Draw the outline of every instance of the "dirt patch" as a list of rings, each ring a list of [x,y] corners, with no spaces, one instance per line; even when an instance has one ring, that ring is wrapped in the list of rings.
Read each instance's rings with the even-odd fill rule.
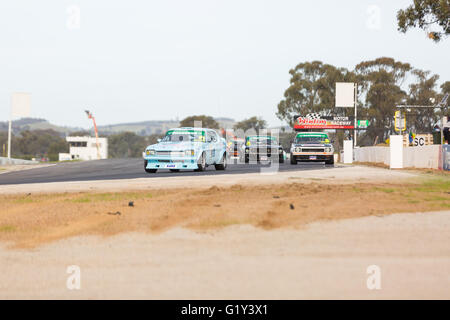
[[[32,247],[55,240],[80,235],[96,235],[109,236],[124,232],[160,232],[175,227],[183,227],[199,231],[215,229],[238,224],[247,224],[266,229],[272,229],[284,227],[300,228],[314,221],[353,218],[372,215],[379,217],[392,213],[436,211],[450,209],[450,180],[443,177],[436,177],[411,184],[361,183],[352,184],[294,183],[276,185],[246,186],[240,184],[227,187],[212,187],[208,189],[165,189],[129,192],[89,193],[85,192],[73,193],[5,195],[0,196],[2,207],[0,211],[0,241],[11,242],[13,247]],[[134,206],[129,206],[129,201],[133,201]]]
[[[355,165],[359,165],[373,167],[388,169],[390,168],[389,165],[383,164],[385,163],[377,162],[354,162]]]
[[[449,177],[450,179],[450,171],[436,169],[430,168],[418,168],[406,167],[408,168],[398,169],[394,169],[397,170],[402,170],[413,173],[417,173],[426,175]],[[385,163],[365,162],[354,162],[354,164],[360,166],[364,166],[380,168],[389,169],[389,165],[383,164]]]
[[[53,242],[31,250],[8,250],[0,242],[0,299],[288,299],[450,299],[450,293],[450,233],[450,210],[415,214],[395,214],[379,218],[375,216],[362,218],[313,223],[299,230],[286,228],[269,230],[243,225],[238,225],[211,231],[201,232],[176,228],[158,234],[126,233],[111,237],[82,236]],[[372,265],[380,266],[381,273],[381,290],[368,290],[367,285],[367,268]],[[67,266],[78,265],[81,271],[81,290],[68,290],[66,285],[68,279]]]

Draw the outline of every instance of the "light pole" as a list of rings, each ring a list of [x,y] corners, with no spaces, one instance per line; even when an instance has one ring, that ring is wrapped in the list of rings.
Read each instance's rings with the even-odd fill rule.
[[[9,160],[11,157],[11,139],[12,123],[12,115],[11,113],[9,121],[8,136],[8,141],[7,156]]]
[[[101,159],[99,147],[98,134],[98,132],[96,124],[95,118],[91,112],[87,110],[85,110],[86,114],[87,114],[88,118],[93,120],[94,128],[95,129],[96,141],[97,155],[97,159]]]

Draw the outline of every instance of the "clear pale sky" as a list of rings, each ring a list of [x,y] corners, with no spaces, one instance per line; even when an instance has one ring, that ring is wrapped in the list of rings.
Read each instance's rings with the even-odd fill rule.
[[[414,30],[402,35],[396,28],[396,11],[411,4],[413,0],[341,0],[304,1],[296,0],[228,0],[224,1],[204,0],[15,0],[0,2],[0,121],[9,120],[11,92],[29,92],[33,95],[31,117],[41,117],[59,125],[90,127],[91,123],[83,112],[87,108],[93,111],[99,125],[148,120],[174,119],[194,114],[205,114],[217,117],[230,117],[238,120],[255,115],[261,116],[272,125],[283,124],[275,115],[277,105],[289,83],[289,69],[301,62],[316,60],[352,69],[359,61],[388,56],[440,75],[440,83],[449,80],[450,38],[437,45],[428,39],[422,30]]]

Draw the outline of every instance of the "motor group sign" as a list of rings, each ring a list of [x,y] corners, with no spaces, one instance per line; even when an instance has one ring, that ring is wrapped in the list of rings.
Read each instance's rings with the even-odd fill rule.
[[[424,137],[415,137],[413,144],[414,142],[414,146],[423,146],[425,145],[425,141]]]
[[[294,116],[294,129],[354,129],[354,117],[350,116],[325,116],[314,114],[309,114],[306,116]]]

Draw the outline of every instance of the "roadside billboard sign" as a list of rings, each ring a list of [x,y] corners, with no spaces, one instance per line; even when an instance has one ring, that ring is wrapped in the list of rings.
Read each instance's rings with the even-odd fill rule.
[[[357,120],[357,127],[360,128],[368,128],[369,124],[369,120]]]
[[[17,92],[12,94],[11,103],[11,116],[14,118],[22,118],[29,117],[30,115],[31,96],[29,93]]]
[[[395,131],[406,131],[406,118],[404,112],[398,111],[396,111],[394,117],[394,123]]]
[[[309,114],[305,116],[294,116],[294,130],[307,129],[354,129],[354,116],[325,116],[317,114]]]
[[[337,82],[336,85],[335,106],[338,107],[355,107],[355,83],[339,82]]]

